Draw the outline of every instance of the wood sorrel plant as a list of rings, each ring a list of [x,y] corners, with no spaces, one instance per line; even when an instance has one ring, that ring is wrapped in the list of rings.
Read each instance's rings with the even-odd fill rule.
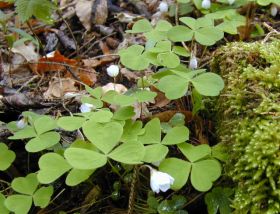
[[[195,146],[189,143],[189,129],[182,123],[173,123],[166,129],[162,129],[160,120],[156,118],[152,119],[145,124],[140,119],[132,120],[135,114],[134,107],[135,103],[151,102],[158,94],[144,88],[152,85],[165,93],[166,97],[172,100],[180,98],[193,91],[202,96],[217,96],[224,87],[223,81],[219,75],[209,72],[204,69],[190,70],[181,61],[180,57],[190,57],[190,51],[173,43],[190,41],[197,42],[202,45],[212,45],[223,37],[223,31],[216,27],[212,19],[206,17],[198,19],[185,17],[180,19],[185,25],[173,27],[168,21],[161,21],[154,27],[146,20],[139,20],[128,33],[144,33],[147,39],[146,46],[134,45],[119,51],[120,61],[126,68],[136,71],[142,71],[151,66],[162,67],[162,71],[150,77],[151,83],[145,82],[143,77],[141,87],[123,94],[118,93],[114,89],[103,94],[102,87],[93,88],[85,87],[90,96],[83,96],[82,103],[91,105],[90,112],[78,113],[68,116],[62,116],[56,119],[49,116],[41,115],[30,112],[23,112],[25,124],[17,127],[18,122],[11,122],[8,126],[13,135],[9,139],[14,140],[27,139],[25,149],[31,153],[41,153],[39,161],[39,171],[13,181],[11,185],[12,189],[21,195],[14,194],[7,197],[0,195],[0,206],[19,214],[28,213],[32,205],[43,207],[47,206],[53,191],[51,184],[66,174],[65,182],[69,186],[75,186],[86,180],[99,169],[108,165],[113,166],[112,161],[126,165],[138,165],[160,163],[158,169],[172,177],[171,189],[178,190],[184,187],[189,179],[193,187],[200,192],[208,191],[221,174],[221,165],[218,160],[220,156],[219,152],[208,145]],[[63,131],[83,133],[85,139],[78,139],[63,146],[60,145],[61,133]],[[0,153],[0,159],[6,158],[6,163],[0,170],[5,170],[14,159],[14,154],[5,148],[4,154]],[[172,149],[176,149],[183,158],[173,157],[168,153]],[[105,103],[118,107],[116,111],[105,107]],[[19,188],[21,181],[29,188],[23,189]],[[13,208],[17,201],[25,207]],[[38,189],[39,184],[48,186],[44,186]]]

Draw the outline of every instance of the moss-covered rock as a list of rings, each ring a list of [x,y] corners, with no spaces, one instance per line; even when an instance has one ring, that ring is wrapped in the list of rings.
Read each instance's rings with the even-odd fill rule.
[[[217,124],[218,128],[217,132],[221,142],[226,145],[229,152],[229,159],[225,169],[226,173],[233,181],[236,188],[236,192],[232,205],[235,209],[237,213],[262,213],[272,214],[280,213],[280,41],[277,40],[270,43],[233,43],[221,48],[217,51],[212,64],[212,70],[220,73],[224,78],[226,85],[225,89],[217,102]]]

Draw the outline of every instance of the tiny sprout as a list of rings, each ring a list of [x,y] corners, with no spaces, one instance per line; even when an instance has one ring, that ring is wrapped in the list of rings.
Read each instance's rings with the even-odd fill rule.
[[[205,9],[209,9],[211,6],[211,1],[209,0],[203,0],[202,3],[201,7]]]
[[[19,121],[17,121],[16,125],[18,129],[22,129],[27,126],[27,122],[25,118],[20,119]]]
[[[88,103],[84,103],[80,106],[80,110],[82,113],[86,113],[91,111],[94,107],[94,105]]]
[[[270,10],[271,16],[275,17],[277,15],[278,11],[278,9],[276,5],[272,4]]]
[[[112,77],[116,77],[119,73],[119,67],[116,65],[110,65],[107,69],[107,74]]]
[[[236,1],[234,0],[228,0],[228,3],[231,5]]]
[[[197,69],[198,65],[198,63],[197,59],[195,55],[192,55],[189,63],[189,68],[192,69]]]
[[[158,7],[158,10],[163,13],[166,12],[168,12],[168,4],[165,2],[161,2]]]

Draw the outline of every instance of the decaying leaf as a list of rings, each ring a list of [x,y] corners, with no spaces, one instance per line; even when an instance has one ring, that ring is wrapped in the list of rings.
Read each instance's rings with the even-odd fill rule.
[[[94,1],[84,0],[78,0],[75,7],[76,14],[78,17],[80,21],[88,32],[89,31],[91,30],[91,12],[93,5]]]
[[[79,63],[77,61],[73,59],[69,59],[63,56],[59,51],[56,51],[49,55],[48,56],[47,58],[43,57],[39,59],[37,67],[37,72],[40,74],[51,71],[66,71],[66,67],[62,64],[73,66],[75,66]],[[61,64],[56,64],[59,63]]]
[[[117,92],[122,94],[126,92],[127,90],[127,88],[123,85],[121,84],[110,83],[106,84],[106,85],[102,87],[102,90],[104,94],[107,92],[111,90],[113,90]]]
[[[12,48],[11,51],[16,54],[18,54],[24,57],[26,61],[31,62],[37,62],[39,58],[39,54],[35,52],[35,45],[33,43],[29,42],[27,45],[24,43],[20,44],[15,47]]]
[[[96,83],[97,79],[97,74],[95,70],[93,69],[86,70],[82,69],[77,69],[76,71],[75,69],[75,74],[79,79],[80,80],[84,83],[89,86],[93,86]],[[68,72],[64,77],[68,77],[73,79],[73,75]]]
[[[133,72],[126,68],[122,68],[120,71],[122,75],[126,77],[129,81],[132,80],[136,80],[140,78],[137,74],[137,72]]]
[[[47,99],[58,98],[62,98],[66,92],[76,92],[77,90],[77,88],[75,86],[75,82],[73,79],[67,78],[53,78],[53,80],[49,83],[49,87],[47,91],[44,94],[44,98]]]
[[[102,25],[103,24],[107,21],[108,15],[108,8],[107,1],[105,0],[94,0],[92,11],[93,18],[93,22],[94,24],[98,24]]]
[[[157,93],[157,95],[155,99],[155,106],[161,108],[165,106],[170,103],[170,100],[166,98],[166,97],[164,93],[160,91],[156,88],[152,86],[151,88],[151,92],[152,91]]]

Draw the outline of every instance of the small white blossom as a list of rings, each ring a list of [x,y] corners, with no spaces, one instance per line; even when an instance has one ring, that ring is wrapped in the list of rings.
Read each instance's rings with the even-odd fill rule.
[[[209,0],[203,0],[202,3],[201,7],[205,9],[209,9],[211,6],[211,1]]]
[[[116,77],[119,73],[119,67],[116,65],[110,65],[107,69],[107,74],[112,77]]]
[[[236,1],[234,0],[228,0],[228,3],[231,5]]]
[[[94,105],[87,103],[83,103],[80,107],[80,111],[83,113],[90,112],[94,107]]]
[[[189,68],[192,69],[197,69],[198,65],[198,63],[197,59],[195,55],[192,55],[189,63]]]
[[[27,122],[25,118],[20,119],[19,122],[18,120],[16,124],[17,128],[22,129],[27,126]]]
[[[169,189],[170,189],[170,187],[174,182],[175,179],[173,177],[166,173],[162,172],[156,170],[149,166],[151,174],[150,181],[150,185],[153,192],[159,193],[160,191],[165,192]]]
[[[271,16],[275,17],[277,14],[278,13],[278,9],[276,5],[272,5],[270,9]]]
[[[162,3],[161,1],[158,7],[158,10],[163,13],[166,12],[168,12],[168,4],[167,3],[163,1]]]

